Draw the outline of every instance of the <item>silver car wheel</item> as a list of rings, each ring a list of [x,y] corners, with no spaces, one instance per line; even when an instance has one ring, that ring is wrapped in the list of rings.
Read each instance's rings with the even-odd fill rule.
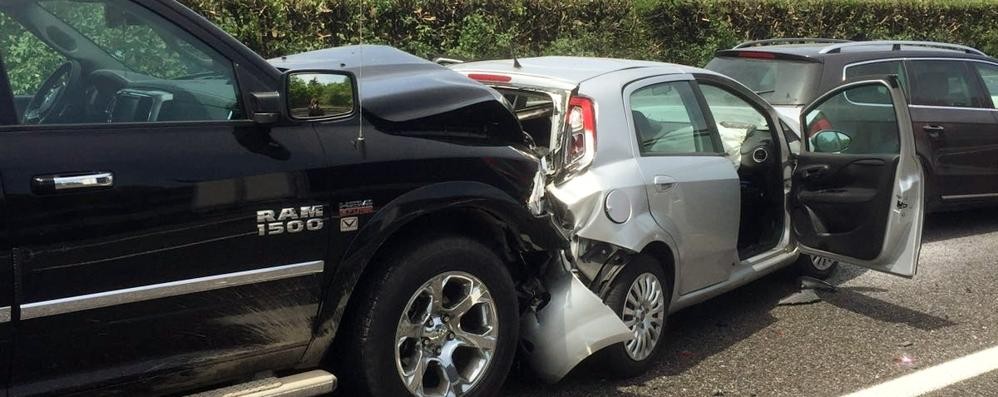
[[[829,269],[835,265],[837,261],[828,258],[813,256],[811,258],[812,265],[816,271],[824,271]]]
[[[499,325],[495,304],[486,285],[477,278],[465,272],[448,272],[436,276],[422,285],[409,300],[397,326],[395,355],[397,370],[407,389],[416,396],[460,396],[466,394],[483,378],[494,356],[498,339]]]
[[[634,337],[625,344],[625,350],[630,358],[636,361],[644,360],[652,354],[662,334],[665,322],[666,312],[665,298],[662,286],[657,277],[651,273],[643,273],[634,280],[627,294],[622,314],[622,318]]]

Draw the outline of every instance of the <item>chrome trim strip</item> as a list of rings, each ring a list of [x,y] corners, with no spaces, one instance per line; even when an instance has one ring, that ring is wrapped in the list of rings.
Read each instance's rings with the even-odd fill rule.
[[[912,108],[931,109],[936,109],[959,110],[977,111],[994,112],[998,109],[992,108],[981,108],[967,107],[945,106],[923,105],[908,105]]]
[[[3,306],[5,307],[0,307],[0,324],[10,322],[11,320],[11,307],[9,306]]]
[[[984,198],[998,198],[998,193],[987,193],[983,194],[977,194],[955,195],[941,195],[942,199],[947,200],[971,199]]]
[[[21,319],[25,320],[131,303],[208,291],[231,287],[303,276],[322,272],[324,268],[324,261],[307,262],[204,277],[103,292],[31,303],[21,305]]]

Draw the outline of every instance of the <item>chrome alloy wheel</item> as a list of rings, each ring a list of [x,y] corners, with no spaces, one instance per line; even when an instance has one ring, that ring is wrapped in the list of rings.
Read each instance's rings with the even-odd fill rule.
[[[622,318],[626,325],[632,332],[633,338],[625,344],[625,350],[629,357],[636,361],[644,360],[652,354],[664,328],[666,313],[665,297],[662,285],[656,276],[651,273],[643,273],[636,278],[628,290],[622,314]]]
[[[465,272],[448,272],[436,276],[421,286],[409,300],[397,326],[395,356],[397,370],[407,389],[413,394],[420,397],[439,396],[443,397],[460,396],[470,391],[484,376],[492,361],[498,339],[499,325],[495,304],[486,285],[477,278]]]
[[[811,256],[812,265],[815,269],[819,271],[823,271],[827,270],[837,263],[837,261],[827,258],[816,256]]]

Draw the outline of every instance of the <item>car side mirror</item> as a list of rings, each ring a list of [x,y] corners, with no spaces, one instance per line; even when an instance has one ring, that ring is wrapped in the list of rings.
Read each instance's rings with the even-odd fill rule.
[[[826,130],[820,132],[811,138],[812,151],[820,153],[839,153],[847,150],[851,142],[851,137],[841,132],[832,130]]]
[[[285,95],[289,117],[298,120],[323,120],[349,117],[357,111],[357,94],[356,79],[352,73],[343,71],[313,71],[293,71],[285,74]]]

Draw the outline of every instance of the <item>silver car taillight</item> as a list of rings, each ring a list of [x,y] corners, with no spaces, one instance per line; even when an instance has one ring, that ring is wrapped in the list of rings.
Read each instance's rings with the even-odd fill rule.
[[[596,144],[596,130],[594,102],[590,98],[573,95],[570,99],[566,119],[566,127],[568,139],[568,146],[566,152],[566,167],[572,169],[581,169],[592,163],[595,154]]]

